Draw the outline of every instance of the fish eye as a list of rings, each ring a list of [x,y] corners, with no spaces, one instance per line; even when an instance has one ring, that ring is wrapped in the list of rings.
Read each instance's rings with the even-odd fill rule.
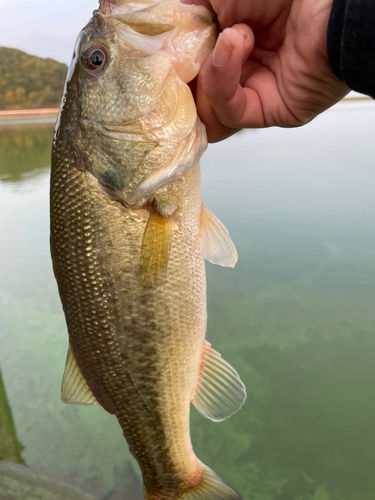
[[[85,68],[91,73],[96,72],[104,67],[107,59],[107,55],[106,51],[104,47],[100,45],[94,45],[85,49],[82,55],[82,61]]]

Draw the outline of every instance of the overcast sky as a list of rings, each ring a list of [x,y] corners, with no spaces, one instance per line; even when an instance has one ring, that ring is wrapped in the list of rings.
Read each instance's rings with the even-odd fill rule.
[[[98,0],[0,0],[0,46],[13,47],[41,57],[50,57],[59,61],[69,64],[71,59],[74,44],[80,30],[89,20],[93,11],[98,5]]]

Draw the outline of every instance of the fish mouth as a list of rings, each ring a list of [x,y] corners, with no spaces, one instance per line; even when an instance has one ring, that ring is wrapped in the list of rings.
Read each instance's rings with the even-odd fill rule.
[[[101,0],[97,14],[116,31],[119,50],[125,57],[146,57],[162,51],[171,55],[176,73],[181,80],[186,83],[191,82],[196,77],[205,58],[213,48],[217,35],[217,29],[216,18],[206,7],[181,3],[177,0],[137,0],[136,4],[131,0]]]
[[[136,9],[133,2],[126,0],[102,0],[100,4],[98,12],[104,16],[109,20],[125,24],[134,31],[144,35],[153,36],[169,32],[178,26],[181,22],[181,11],[179,2],[176,0],[164,0],[160,2],[153,0],[138,0]]]
[[[133,30],[142,34],[154,37],[154,36],[169,32],[186,24],[186,18],[185,14],[189,12],[188,16],[198,30],[215,24],[216,20],[214,15],[204,7],[195,5],[186,5],[176,0],[164,0],[160,1],[152,0],[138,0],[136,7],[132,0],[101,0],[98,11],[108,19],[112,19],[125,24]]]
[[[134,1],[130,0],[99,0],[99,12],[105,15],[115,15],[127,13],[135,12],[134,8],[135,6]],[[136,3],[137,7],[136,12],[155,6],[159,3],[164,3],[153,0],[138,0]]]

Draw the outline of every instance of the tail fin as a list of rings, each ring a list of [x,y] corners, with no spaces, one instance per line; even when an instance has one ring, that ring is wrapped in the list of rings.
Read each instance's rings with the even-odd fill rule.
[[[242,500],[242,497],[226,484],[208,467],[202,464],[202,479],[200,483],[178,496],[174,497],[177,500]],[[148,494],[145,489],[144,494],[145,499],[149,500],[153,499],[153,496]],[[163,500],[163,494],[157,497]]]

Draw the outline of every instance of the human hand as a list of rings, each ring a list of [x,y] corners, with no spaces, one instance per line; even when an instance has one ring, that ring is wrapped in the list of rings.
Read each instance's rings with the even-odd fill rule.
[[[221,31],[214,50],[206,59],[196,80],[196,102],[199,115],[206,126],[209,143],[222,140],[243,128],[257,128],[274,126],[293,127],[305,124],[337,102],[349,92],[349,88],[333,74],[328,59],[326,41],[328,22],[333,0],[182,0],[186,3],[197,3],[206,6],[216,13]]]

